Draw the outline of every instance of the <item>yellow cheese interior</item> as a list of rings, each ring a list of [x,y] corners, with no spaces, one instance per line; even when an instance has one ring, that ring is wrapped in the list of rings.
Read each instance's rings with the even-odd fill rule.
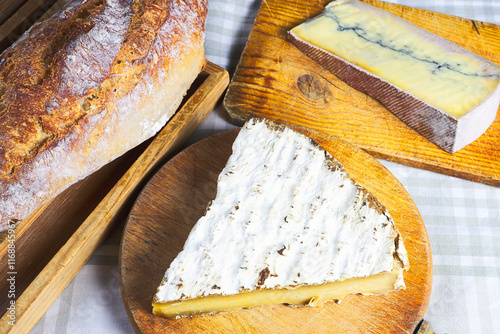
[[[390,17],[382,17],[369,12],[361,11],[346,2],[330,7],[319,17],[301,24],[292,30],[298,37],[347,61],[391,83],[399,88],[457,118],[466,113],[488,96],[498,84],[499,76],[484,73],[477,61],[467,56],[450,52],[435,44],[422,38],[416,33],[398,24]]]
[[[201,298],[178,301],[167,303],[153,303],[153,314],[168,318],[175,318],[179,316],[188,316],[242,309],[261,305],[280,304],[284,303],[296,305],[308,305],[317,307],[322,305],[324,301],[333,300],[339,300],[350,294],[380,294],[389,292],[395,290],[395,284],[402,269],[394,269],[394,271],[381,273],[367,277],[348,279],[341,281],[327,283],[320,285],[306,286],[290,289],[275,289],[257,290],[250,292],[246,292],[234,295],[220,296],[212,296]]]

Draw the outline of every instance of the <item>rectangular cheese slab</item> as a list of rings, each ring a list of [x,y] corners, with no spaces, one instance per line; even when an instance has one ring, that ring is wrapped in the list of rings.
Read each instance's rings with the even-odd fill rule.
[[[153,300],[153,313],[171,318],[219,312],[261,305],[282,303],[317,306],[324,301],[341,299],[351,293],[378,294],[405,288],[403,273],[409,265],[403,242],[389,213],[375,197],[349,177],[342,165],[327,152],[309,138],[290,129],[267,120],[250,119],[240,131],[233,145],[233,152],[218,179],[216,196],[193,228],[182,250],[168,268]]]
[[[408,125],[447,152],[453,153],[471,143],[487,130],[495,118],[500,100],[500,67],[479,56],[419,27],[383,10],[355,0],[339,1],[329,3],[322,14],[303,23],[289,31],[289,38],[300,50],[351,86],[375,98]]]

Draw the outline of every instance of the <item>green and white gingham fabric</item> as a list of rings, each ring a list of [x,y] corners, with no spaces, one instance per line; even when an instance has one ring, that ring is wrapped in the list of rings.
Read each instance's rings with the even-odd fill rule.
[[[431,243],[433,258],[433,285],[430,302],[425,319],[429,321],[436,333],[500,333],[500,189],[380,160],[398,178],[413,198],[424,220]],[[133,333],[121,297],[118,278],[118,252],[121,233],[120,228],[104,243],[33,329],[31,333]],[[207,24],[206,49],[208,59],[225,68],[232,74],[237,64],[260,4],[260,0],[231,1],[227,0],[209,0],[209,15]],[[500,25],[500,0],[418,0],[388,0],[392,2]],[[233,128],[220,104],[196,132],[190,142],[198,140],[211,134]]]

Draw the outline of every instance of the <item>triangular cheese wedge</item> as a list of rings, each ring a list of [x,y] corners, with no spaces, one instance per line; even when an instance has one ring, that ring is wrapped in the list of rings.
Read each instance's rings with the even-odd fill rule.
[[[194,226],[182,250],[170,265],[153,300],[153,313],[169,318],[214,313],[267,304],[287,304],[319,306],[325,301],[342,299],[347,294],[379,294],[404,288],[403,273],[408,266],[408,260],[403,243],[388,212],[371,194],[350,179],[341,164],[309,138],[286,127],[262,119],[251,119],[243,126],[233,145],[233,152],[218,179],[216,198],[210,204],[205,215]]]

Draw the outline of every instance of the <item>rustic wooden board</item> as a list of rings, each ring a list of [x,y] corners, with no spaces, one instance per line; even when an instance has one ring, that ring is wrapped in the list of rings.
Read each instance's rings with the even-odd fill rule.
[[[500,187],[500,112],[492,125],[478,140],[454,154],[446,153],[407,126],[375,100],[349,86],[299,51],[287,40],[286,32],[307,19],[320,13],[329,0],[269,0],[262,3],[242,56],[224,100],[225,107],[236,123],[253,115],[266,117],[282,123],[300,125],[332,134],[362,148],[374,156],[407,165]],[[445,38],[500,65],[500,26],[374,0],[362,0],[368,3],[380,7]]]
[[[200,75],[182,106],[157,136],[73,186],[35,212],[15,228],[15,270],[7,270],[9,242],[6,231],[1,235],[0,250],[0,296],[8,296],[10,286],[7,280],[10,271],[15,271],[15,287],[16,301],[15,326],[10,326],[8,314],[3,314],[11,301],[7,298],[1,298],[2,317],[0,324],[0,333],[26,333],[32,328],[87,261],[101,243],[118,223],[123,221],[136,195],[147,179],[182,145],[209,114],[229,83],[228,72],[216,65],[209,63]]]
[[[120,251],[119,273],[123,299],[131,321],[137,333],[343,333],[371,332],[376,333],[410,333],[415,329],[425,312],[430,296],[432,273],[431,252],[425,226],[415,205],[401,184],[376,160],[365,152],[332,136],[303,129],[298,129],[309,135],[334,155],[343,164],[350,175],[374,194],[391,213],[402,236],[407,249],[411,266],[404,279],[408,289],[379,296],[348,295],[339,305],[329,301],[324,308],[295,308],[282,305],[259,307],[211,316],[170,320],[152,315],[151,303],[157,287],[170,263],[181,250],[193,225],[203,213],[209,200],[215,198],[217,177],[231,153],[231,146],[239,129],[220,133],[190,146],[172,159],[154,175],[139,196],[130,213],[124,229]]]

